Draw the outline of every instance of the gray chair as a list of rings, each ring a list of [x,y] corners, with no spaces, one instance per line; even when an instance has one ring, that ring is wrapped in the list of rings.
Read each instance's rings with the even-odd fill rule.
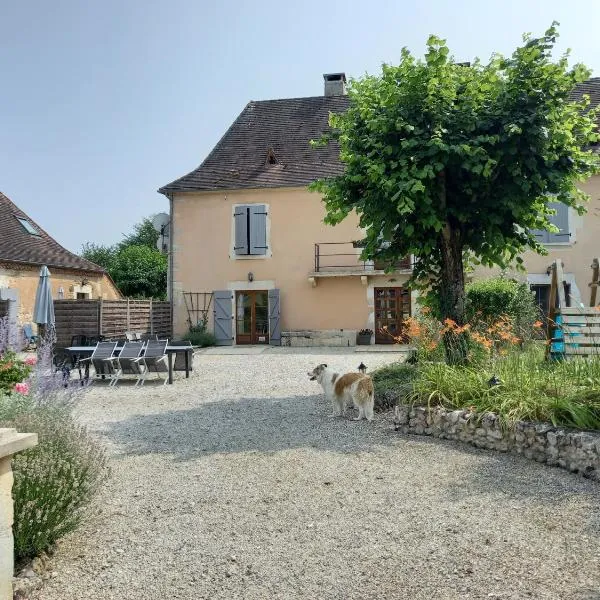
[[[168,340],[149,340],[146,345],[144,355],[140,358],[139,363],[145,368],[139,376],[136,384],[143,385],[150,371],[156,372],[158,378],[161,379],[159,372],[168,373],[168,368],[167,355],[165,351],[168,344]],[[164,380],[165,385],[168,381],[168,375]]]
[[[110,381],[109,385],[113,386],[116,382],[115,376],[117,371],[116,360],[113,355],[117,346],[117,342],[98,342],[95,347],[90,357],[79,360],[79,365],[85,365],[89,368],[90,363],[94,368],[96,378],[104,378],[108,377]],[[89,370],[86,367],[86,376]]]
[[[123,346],[119,354],[115,359],[117,370],[116,372],[113,386],[116,386],[117,382],[123,375],[132,374],[139,377],[142,373],[143,369],[141,362],[141,355],[144,348],[144,343],[135,341],[127,341]]]

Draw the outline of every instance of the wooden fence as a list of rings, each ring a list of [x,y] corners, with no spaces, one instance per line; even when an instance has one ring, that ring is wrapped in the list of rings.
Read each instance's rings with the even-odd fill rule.
[[[170,338],[172,333],[171,314],[170,302],[147,300],[124,299],[126,300],[54,300],[56,323],[57,347],[65,347],[70,345],[72,336],[76,335],[95,336],[101,335],[111,339],[116,338],[124,339],[126,332],[136,332],[146,335],[157,335],[161,338]]]

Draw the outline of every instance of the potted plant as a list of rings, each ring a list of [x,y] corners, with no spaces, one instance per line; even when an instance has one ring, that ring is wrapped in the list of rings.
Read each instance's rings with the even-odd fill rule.
[[[370,329],[362,329],[358,332],[357,337],[357,344],[360,345],[370,345],[372,333],[374,332]]]

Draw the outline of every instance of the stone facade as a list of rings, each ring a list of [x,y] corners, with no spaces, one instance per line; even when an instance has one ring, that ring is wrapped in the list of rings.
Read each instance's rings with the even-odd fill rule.
[[[557,466],[600,482],[600,433],[588,432],[554,427],[549,424],[530,422],[517,422],[511,427],[503,427],[498,416],[492,413],[479,414],[466,410],[446,410],[442,408],[413,407],[406,405],[396,405],[394,413],[394,423],[397,431],[419,435],[428,435],[442,439],[454,440],[468,443],[477,447],[523,455],[527,458],[553,466]]]
[[[106,299],[111,300],[120,298],[121,294],[107,275],[97,272],[83,272],[49,267],[51,274],[52,295],[54,299],[76,299],[84,296],[88,299]],[[17,298],[15,312],[16,320],[22,324],[31,322],[34,308],[36,292],[39,281],[40,266],[11,263],[0,263],[0,296],[9,292],[16,293]]]

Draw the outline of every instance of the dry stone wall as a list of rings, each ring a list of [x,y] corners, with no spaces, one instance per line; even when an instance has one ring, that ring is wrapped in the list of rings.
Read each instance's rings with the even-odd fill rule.
[[[600,482],[600,433],[553,427],[549,424],[529,422],[517,422],[510,427],[502,426],[500,418],[492,413],[479,414],[466,410],[455,410],[451,411],[438,407],[432,408],[403,405],[396,405],[394,413],[394,423],[397,431],[465,442],[480,448],[515,453],[548,465],[560,467]]]

